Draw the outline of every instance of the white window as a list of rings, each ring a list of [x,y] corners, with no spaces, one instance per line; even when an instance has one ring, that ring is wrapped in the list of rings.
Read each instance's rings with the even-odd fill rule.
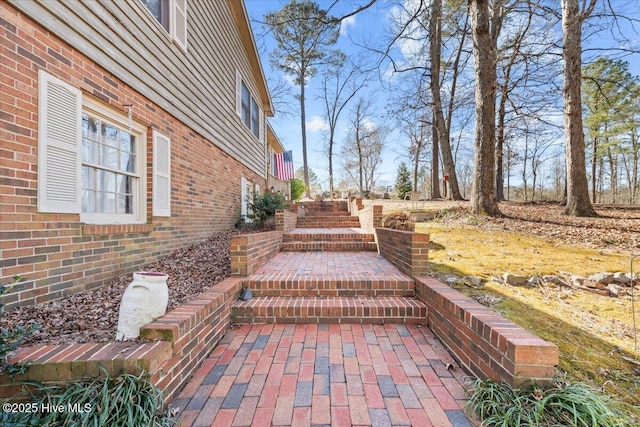
[[[39,112],[38,207],[40,212],[65,213],[78,213],[82,222],[93,224],[133,224],[146,222],[146,127],[129,119],[124,113],[82,95],[79,90],[40,70],[39,75]],[[168,163],[154,158],[153,169],[155,182],[156,172],[167,171],[163,166]],[[164,157],[169,157],[168,139]]]
[[[172,37],[183,50],[187,50],[187,0],[140,0],[146,8],[160,24]]]
[[[260,141],[264,143],[264,114],[255,97],[252,96],[248,87],[242,79],[240,73],[236,70],[236,111],[242,121],[256,138]]]

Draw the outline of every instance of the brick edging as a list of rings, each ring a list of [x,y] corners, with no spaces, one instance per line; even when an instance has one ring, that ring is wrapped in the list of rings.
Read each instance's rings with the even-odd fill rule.
[[[553,378],[554,368],[559,362],[559,350],[556,345],[540,338],[503,317],[491,309],[482,305],[445,284],[431,277],[416,277],[416,296],[427,305],[427,324],[438,338],[448,349],[466,370],[478,376],[505,383],[516,388],[526,386],[532,383],[541,384],[550,384]]]

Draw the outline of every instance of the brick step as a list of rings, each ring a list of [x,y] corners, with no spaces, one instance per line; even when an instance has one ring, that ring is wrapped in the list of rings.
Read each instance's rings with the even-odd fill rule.
[[[319,297],[332,296],[367,296],[371,297],[380,296],[415,296],[415,283],[413,278],[400,274],[388,274],[375,276],[371,274],[344,275],[328,273],[324,275],[292,274],[256,273],[243,280],[243,287],[250,287],[255,296],[303,296],[310,297],[315,296]]]
[[[376,242],[356,241],[290,241],[282,243],[281,252],[308,252],[312,251],[323,252],[341,252],[368,251],[377,252],[378,247]]]
[[[348,214],[340,213],[336,214],[322,215],[307,215],[303,217],[299,217],[298,222],[312,221],[311,222],[322,220],[328,220],[335,221],[333,220],[344,221],[359,221],[359,216],[352,216]]]
[[[237,301],[231,308],[232,323],[365,323],[369,324],[398,323],[418,324],[426,322],[427,308],[422,302],[412,297],[329,297],[325,298],[315,297],[255,297],[248,301]]]
[[[293,232],[284,234],[283,238],[283,242],[323,242],[327,241],[336,242],[375,242],[375,235],[371,233],[350,232],[344,231],[346,232],[336,232],[332,233],[326,232]]]
[[[352,221],[352,220],[347,221],[343,221],[327,219],[323,219],[312,221],[307,221],[301,222],[298,217],[297,227],[306,228],[360,228],[360,224],[359,220]]]

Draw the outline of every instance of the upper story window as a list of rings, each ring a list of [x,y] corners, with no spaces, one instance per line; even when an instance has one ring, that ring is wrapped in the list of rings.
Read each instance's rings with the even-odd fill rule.
[[[264,115],[256,99],[251,94],[248,87],[241,77],[239,72],[237,72],[237,89],[236,98],[237,106],[236,110],[242,121],[256,138],[264,143]]]
[[[162,26],[172,37],[180,47],[186,50],[187,46],[187,0],[140,0],[142,3]]]

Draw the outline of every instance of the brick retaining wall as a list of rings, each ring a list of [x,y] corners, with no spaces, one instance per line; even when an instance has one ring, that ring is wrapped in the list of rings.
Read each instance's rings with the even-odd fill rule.
[[[277,210],[275,214],[275,229],[278,231],[288,232],[296,228],[297,220],[297,214],[292,212],[289,210]]]
[[[478,376],[491,379],[499,383],[503,382],[513,387],[523,387],[532,383],[543,384],[551,383],[555,367],[559,362],[559,350],[557,346],[540,338],[521,327],[507,320],[493,310],[484,306],[435,279],[430,277],[417,277],[416,282],[416,296],[427,304],[427,324],[439,339],[456,358],[465,369]]]
[[[415,232],[383,228],[375,228],[376,238],[378,243],[379,253],[401,270],[402,272],[411,276],[419,276],[428,273],[428,255],[429,235]]]
[[[231,274],[234,276],[248,276],[278,253],[282,245],[283,235],[282,231],[273,231],[269,232],[241,235],[232,237],[230,245],[231,265]]]
[[[140,337],[152,341],[141,343],[132,341],[59,345],[40,345],[18,349],[11,362],[33,360],[25,375],[17,377],[13,381],[26,380],[46,382],[72,381],[100,375],[99,366],[103,366],[112,377],[123,371],[138,375],[144,369],[149,375],[152,383],[162,389],[167,403],[174,399],[180,390],[230,327],[230,307],[238,298],[241,288],[241,278],[228,278],[184,304],[171,311],[142,328]],[[20,386],[13,385],[8,377],[0,375],[0,398],[11,397],[20,392]]]

